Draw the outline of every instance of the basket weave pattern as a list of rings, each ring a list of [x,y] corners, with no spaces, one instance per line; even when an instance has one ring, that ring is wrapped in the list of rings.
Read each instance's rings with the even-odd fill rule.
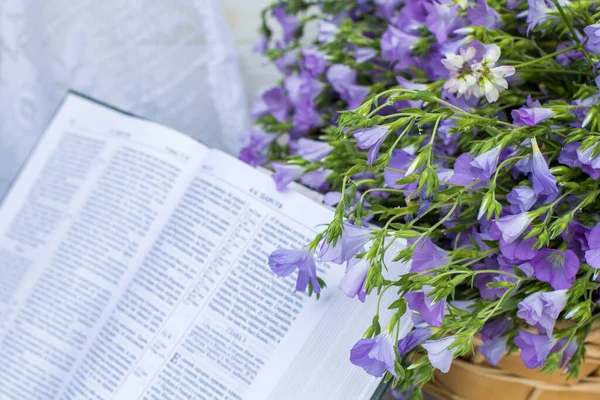
[[[509,356],[503,358],[497,367],[492,366],[486,362],[482,355],[477,352],[469,356],[454,361],[448,374],[443,374],[436,370],[435,379],[425,386],[426,391],[441,400],[572,400],[598,400],[600,396],[600,325],[596,324],[586,339],[586,357],[580,368],[579,378],[567,381],[560,371],[550,375],[534,370],[527,369],[522,363],[518,354],[514,353]]]

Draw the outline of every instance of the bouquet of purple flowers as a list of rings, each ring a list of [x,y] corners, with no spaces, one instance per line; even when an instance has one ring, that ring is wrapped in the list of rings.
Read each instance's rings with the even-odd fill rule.
[[[273,272],[283,277],[297,272],[297,290],[318,294],[325,283],[316,276],[315,259],[344,265],[347,271],[338,288],[350,297],[382,296],[389,289],[398,295],[387,307],[395,312],[385,324],[379,320],[379,301],[372,324],[350,352],[350,361],[371,374],[392,379],[399,390],[419,397],[419,388],[432,378],[435,368],[447,373],[453,359],[471,352],[475,335],[484,341],[479,350],[493,366],[506,354],[518,351],[525,366],[551,372],[561,369],[575,377],[585,355],[585,337],[600,316],[600,201],[600,102],[598,70],[600,59],[600,2],[559,0],[290,0],[277,2],[263,12],[262,38],[257,46],[284,75],[282,83],[262,93],[253,111],[257,123],[240,157],[252,165],[271,164],[279,191],[295,180],[325,194],[325,202],[335,207],[335,217],[324,231],[302,249],[279,249],[269,257]],[[278,22],[282,38],[276,41],[269,25],[273,16]],[[315,38],[308,38],[311,24],[316,27]]]

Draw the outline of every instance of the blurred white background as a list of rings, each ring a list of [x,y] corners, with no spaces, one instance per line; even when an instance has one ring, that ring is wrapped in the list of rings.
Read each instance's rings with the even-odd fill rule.
[[[73,89],[137,115],[156,121],[195,137],[209,145],[235,154],[243,144],[243,133],[248,127],[248,104],[258,91],[279,78],[273,67],[267,66],[262,57],[252,52],[258,33],[260,11],[271,0],[0,0],[0,197],[5,191],[36,142],[68,89]]]
[[[235,41],[239,56],[246,88],[248,103],[250,106],[255,99],[258,92],[271,85],[280,78],[280,75],[273,65],[267,63],[264,57],[259,54],[254,53],[252,49],[258,38],[258,29],[260,25],[260,11],[274,1],[270,0],[221,0],[225,15]]]

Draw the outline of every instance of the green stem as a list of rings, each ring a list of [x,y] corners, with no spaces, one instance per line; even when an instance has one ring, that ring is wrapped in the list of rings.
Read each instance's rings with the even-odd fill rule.
[[[558,55],[574,50],[579,49],[581,49],[581,44],[576,44],[578,45],[571,46],[555,52],[527,62],[519,64],[514,65],[512,66],[516,69],[535,64],[541,61],[542,61],[553,58]]]
[[[488,313],[484,319],[484,321],[486,321],[493,317],[494,315],[504,302],[511,294],[520,283],[520,279],[519,279],[515,282],[509,290],[508,287],[506,291],[503,295],[496,303],[495,306],[490,313]]]
[[[594,65],[588,53],[583,46],[583,45],[571,23],[564,10],[560,3],[556,0],[552,0],[559,12],[562,18],[569,30],[573,38],[573,40],[581,45],[581,49],[586,58],[592,67]]]
[[[478,271],[474,271],[474,275],[476,275],[484,273],[498,274],[505,275],[512,277],[515,279],[519,280],[521,278],[517,276],[517,275],[500,270],[476,270]]]
[[[429,154],[427,163],[430,168],[431,166],[433,157],[434,157],[433,147],[439,124],[442,118],[441,116],[438,116],[435,123],[431,137],[431,139],[429,145],[430,146],[429,150]]]
[[[556,73],[574,75],[588,75],[592,72],[568,70],[560,69],[520,69],[519,71],[522,73]]]
[[[406,127],[402,132],[397,138],[390,149],[389,148],[390,155],[396,147],[400,141],[407,133],[411,131],[414,126],[415,120],[416,122],[416,117],[412,117],[410,121]]]

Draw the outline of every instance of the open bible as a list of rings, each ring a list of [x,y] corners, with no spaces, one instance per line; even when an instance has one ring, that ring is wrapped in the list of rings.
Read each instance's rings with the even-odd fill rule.
[[[277,248],[298,248],[310,242],[320,225],[331,221],[331,210],[295,191],[276,192],[270,177],[228,155],[205,146],[171,129],[129,115],[71,93],[65,99],[4,201],[0,211],[0,399],[22,400],[35,399],[321,399],[334,400],[369,399],[380,381],[349,363],[349,351],[370,324],[375,298],[364,304],[346,297],[335,287],[344,273],[342,266],[318,264],[319,276],[331,285],[318,300],[294,291],[295,276],[277,278],[267,266],[268,255]]]

